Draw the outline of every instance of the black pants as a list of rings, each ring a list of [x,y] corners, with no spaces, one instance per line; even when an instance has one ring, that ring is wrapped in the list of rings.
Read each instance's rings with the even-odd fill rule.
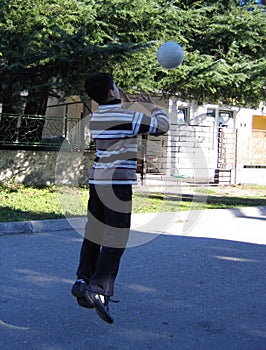
[[[77,273],[78,278],[83,278],[89,285],[89,290],[95,292],[108,296],[112,296],[114,291],[114,283],[119,269],[120,259],[125,249],[128,239],[131,219],[132,199],[132,189],[131,185],[115,185],[111,186],[103,185],[90,185],[90,195],[88,203],[88,218],[85,230],[85,235],[81,249],[80,256],[80,261]]]

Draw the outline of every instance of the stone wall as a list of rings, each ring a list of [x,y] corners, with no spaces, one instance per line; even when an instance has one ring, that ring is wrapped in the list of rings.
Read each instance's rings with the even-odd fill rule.
[[[0,182],[10,181],[14,181],[19,183],[39,185],[62,184],[86,184],[88,180],[89,169],[95,156],[93,152],[60,152],[17,150],[0,150]]]
[[[170,177],[182,178],[197,182],[214,182],[218,158],[218,132],[211,127],[179,125],[173,123],[167,136],[155,137],[148,136],[147,147],[147,172],[154,173],[160,173]],[[15,150],[0,150],[0,182],[13,181],[20,183],[40,185],[59,184],[66,184],[70,185],[87,184],[89,172],[95,156],[95,152],[70,152]],[[254,131],[250,133],[238,133],[236,146],[233,136],[225,139],[223,157],[227,161],[222,170],[227,169],[231,170],[231,183],[239,183],[266,184],[266,131]],[[141,137],[140,139],[140,150],[138,155],[139,171],[141,163]],[[228,159],[228,154],[235,154],[236,159]],[[228,129],[224,135],[230,134]]]

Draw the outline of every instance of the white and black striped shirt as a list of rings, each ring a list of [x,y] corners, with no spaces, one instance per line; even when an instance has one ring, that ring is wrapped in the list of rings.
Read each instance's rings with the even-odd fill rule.
[[[170,126],[168,115],[165,111],[155,106],[150,117],[142,113],[127,109],[122,108],[120,100],[116,100],[111,103],[99,106],[98,110],[93,114],[90,123],[90,130],[96,146],[96,158],[90,174],[89,183],[97,185],[124,185],[137,183],[136,171],[137,167],[137,134],[149,134],[157,136],[164,134],[169,130]]]

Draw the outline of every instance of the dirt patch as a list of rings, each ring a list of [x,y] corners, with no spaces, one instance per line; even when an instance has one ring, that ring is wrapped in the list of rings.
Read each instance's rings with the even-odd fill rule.
[[[258,197],[263,198],[263,196],[266,200],[266,186],[250,186],[240,185],[236,185],[234,186],[218,186],[214,188],[209,188],[208,194],[212,194],[224,196],[245,197]]]

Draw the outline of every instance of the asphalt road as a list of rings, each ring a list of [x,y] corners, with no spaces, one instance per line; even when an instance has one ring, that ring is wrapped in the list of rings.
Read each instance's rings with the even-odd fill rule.
[[[139,218],[134,225],[131,237],[143,237],[143,244],[134,244],[125,251],[116,285],[114,298],[120,299],[120,303],[110,305],[114,321],[112,325],[104,323],[93,310],[84,309],[78,306],[70,291],[75,275],[82,237],[74,230],[41,232],[41,233],[5,235],[0,236],[1,253],[0,258],[1,271],[0,324],[0,347],[4,350],[42,350],[129,349],[232,350],[266,350],[266,250],[265,209],[254,212],[228,211],[206,211],[186,233],[180,226],[189,221],[183,217],[177,218],[160,234],[157,223],[140,227]],[[147,233],[141,234],[145,227]]]

